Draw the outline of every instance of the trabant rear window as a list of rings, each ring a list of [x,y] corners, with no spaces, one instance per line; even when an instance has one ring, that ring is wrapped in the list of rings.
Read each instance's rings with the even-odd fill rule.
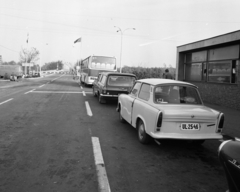
[[[196,88],[190,86],[174,85],[166,85],[164,86],[156,86],[154,90],[154,101],[155,103],[164,104],[164,103],[169,104],[202,104],[199,94]]]
[[[135,77],[129,76],[121,76],[113,75],[108,77],[107,85],[112,86],[117,86],[121,87],[124,86],[128,87],[132,87],[136,79]]]

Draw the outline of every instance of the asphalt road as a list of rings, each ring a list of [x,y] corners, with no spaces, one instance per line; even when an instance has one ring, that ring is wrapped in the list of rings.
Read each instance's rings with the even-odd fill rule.
[[[54,75],[42,78],[25,80],[21,82],[12,82],[11,86],[0,87],[0,191],[7,192],[38,192],[42,191],[82,192],[93,192],[102,191],[98,188],[108,189],[107,183],[112,192],[181,192],[220,192],[228,189],[224,171],[217,157],[217,150],[221,141],[207,141],[200,147],[192,146],[191,143],[173,141],[163,144],[153,142],[149,145],[143,145],[138,142],[136,130],[128,124],[123,124],[119,122],[116,110],[116,102],[110,102],[106,104],[99,104],[97,98],[93,97],[91,87],[82,87],[69,75]]]

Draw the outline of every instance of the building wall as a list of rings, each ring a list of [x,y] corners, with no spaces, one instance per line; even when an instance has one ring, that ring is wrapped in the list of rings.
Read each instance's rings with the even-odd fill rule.
[[[220,105],[240,110],[240,52],[237,57],[235,56],[231,56],[231,54],[236,55],[236,50],[235,53],[231,50],[231,46],[235,44],[240,45],[240,31],[236,31],[231,33],[196,42],[185,45],[179,46],[177,49],[177,63],[176,68],[178,76],[177,79],[189,82],[195,84],[199,89],[202,98],[204,102]],[[214,51],[215,48],[228,47],[229,45],[229,56],[224,50],[223,54],[228,59],[237,61],[236,67],[237,65],[236,72],[237,80],[233,83],[219,83],[209,82],[205,80],[195,81],[185,80],[186,76],[186,54],[192,52],[208,50],[212,49]],[[207,56],[207,60],[204,63],[212,62],[208,61],[211,52],[209,51]],[[203,63],[203,60],[198,62]],[[219,54],[218,57],[222,57]]]
[[[194,84],[199,87],[199,91],[204,102],[220,105],[240,110],[240,87],[237,85],[230,85],[220,84],[222,85],[211,83],[210,85],[208,82],[208,84],[200,82],[189,82]]]

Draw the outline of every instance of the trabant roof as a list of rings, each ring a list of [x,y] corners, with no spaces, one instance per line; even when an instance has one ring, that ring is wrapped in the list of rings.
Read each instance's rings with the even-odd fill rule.
[[[98,74],[112,75],[119,75],[126,76],[130,76],[137,77],[133,74],[129,73],[125,73],[113,72],[101,72]]]
[[[187,82],[175,80],[169,79],[154,78],[150,78],[148,79],[141,79],[136,81],[140,82],[145,83],[152,85],[156,86],[154,85],[165,84],[177,84],[193,86],[197,88],[197,86],[193,84]]]

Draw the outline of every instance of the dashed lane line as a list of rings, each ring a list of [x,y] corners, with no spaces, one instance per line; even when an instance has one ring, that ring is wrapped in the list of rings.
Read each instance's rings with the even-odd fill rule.
[[[38,87],[40,88],[44,86],[46,85],[44,84],[40,86]]]
[[[27,94],[34,91],[35,90],[37,89],[32,89],[34,90],[31,90],[23,94]]]
[[[111,191],[108,179],[107,174],[105,167],[103,158],[100,144],[99,139],[98,137],[92,137],[92,141],[93,149],[94,156],[96,169],[98,180],[98,182],[99,192],[111,192]]]
[[[85,104],[88,116],[92,116],[93,115],[89,104],[88,101],[85,101]]]
[[[1,105],[10,101],[14,99],[12,98],[10,99],[9,99],[5,101],[0,103],[0,105]]]
[[[86,97],[85,91],[82,91],[84,97],[85,95]]]
[[[64,76],[65,75],[61,75],[61,76],[56,78],[50,81],[52,82]]]

